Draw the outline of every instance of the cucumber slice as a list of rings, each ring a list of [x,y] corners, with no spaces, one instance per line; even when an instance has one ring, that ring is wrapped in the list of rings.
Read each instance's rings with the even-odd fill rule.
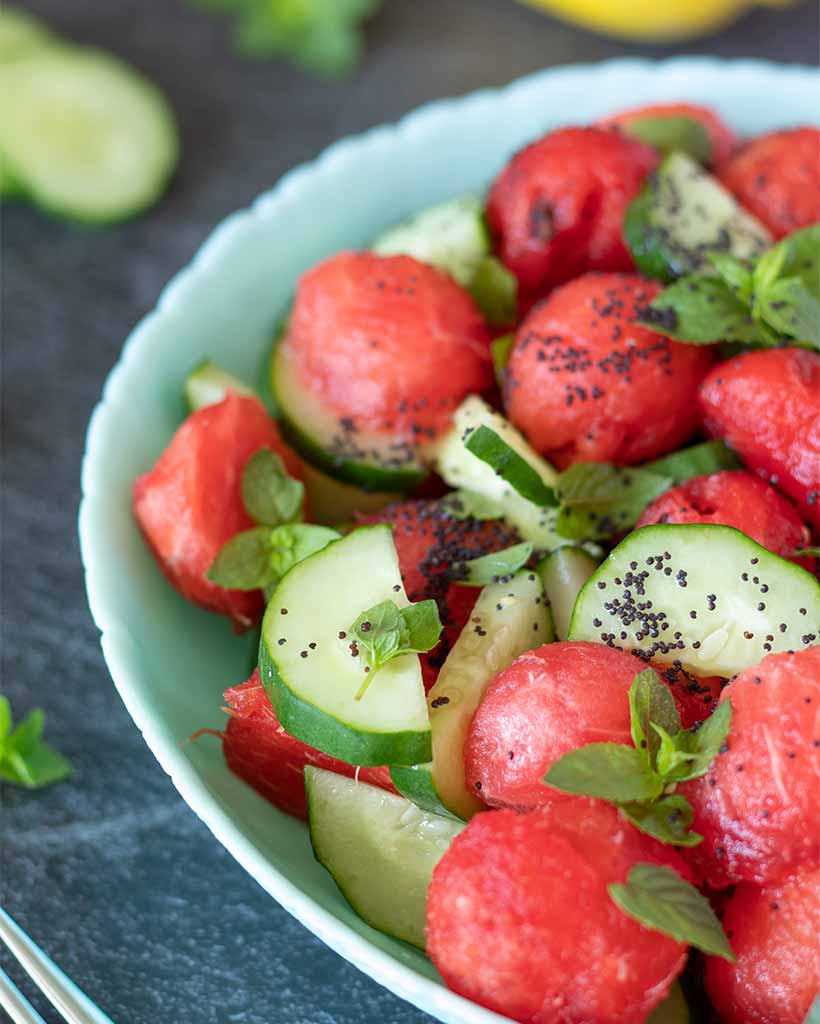
[[[555,639],[541,578],[527,569],[518,571],[509,581],[490,584],[482,589],[469,621],[450,652],[428,697],[432,735],[432,783],[434,792],[443,805],[454,814],[466,819],[485,807],[467,787],[464,772],[463,749],[472,718],[494,676],[521,654]]]
[[[401,578],[390,525],[382,524],[358,529],[295,565],[274,588],[262,624],[259,665],[261,678],[284,730],[302,741],[348,763],[364,765],[415,764],[431,760],[430,727],[418,655],[400,655],[384,665],[361,699],[355,699],[364,678],[360,660],[351,654],[347,632],[360,613],[387,599],[404,608],[409,604]]]
[[[798,649],[817,643],[820,632],[820,585],[807,571],[767,550],[733,527],[718,525],[663,525],[641,527],[620,543],[587,582],[578,596],[570,626],[569,639],[599,642],[666,664],[676,661],[695,675],[730,677],[759,662],[767,653]]]
[[[425,943],[426,894],[433,870],[452,840],[464,828],[462,823],[421,810],[409,801],[378,788],[318,768],[306,767],[305,773],[310,835],[315,857],[330,874],[355,912],[373,928],[424,949]]]
[[[764,226],[742,208],[731,194],[712,176],[687,155],[676,151],[666,157],[628,208],[624,224],[624,236],[639,269],[649,276],[666,281],[694,272],[715,273],[709,258],[709,253],[727,253],[739,259],[753,259],[772,244],[771,236]]]
[[[416,446],[408,441],[398,441],[391,435],[362,433],[349,430],[338,418],[323,408],[321,403],[300,385],[286,344],[277,345],[271,361],[273,391],[280,414],[283,434],[296,450],[316,467],[331,476],[366,489],[379,491],[407,491],[418,485],[426,474]]]
[[[491,251],[490,238],[484,219],[483,205],[477,198],[465,197],[435,205],[423,211],[411,219],[390,229],[376,239],[371,250],[381,255],[409,255],[448,273],[462,286],[470,287],[479,264]]]
[[[488,465],[465,447],[465,440],[481,426],[490,428],[533,468],[547,486],[552,487],[558,475],[529,445],[519,432],[500,414],[495,411],[477,396],[469,396],[455,412],[453,426],[440,440],[432,451],[433,466],[449,486],[474,492],[502,506],[505,520],[517,529],[522,538],[533,542],[537,549],[549,551],[569,543],[567,539],[560,536],[555,529],[557,509],[539,507],[521,496]]]
[[[59,44],[57,40],[40,20],[22,9],[5,7],[0,10],[0,63],[20,58],[43,46]]]
[[[22,182],[28,197],[45,209],[59,215],[91,223],[105,223],[135,215],[160,197],[178,159],[178,140],[173,115],[160,91],[121,61],[97,51],[68,48],[44,48],[33,51],[29,56],[0,65],[0,155],[12,178]]]
[[[193,412],[209,405],[216,404],[224,399],[228,391],[232,390],[243,395],[254,396],[255,392],[235,377],[211,361],[207,360],[198,365],[187,377],[184,386],[184,393],[189,411]]]
[[[544,559],[538,567],[546,592],[557,638],[562,641],[567,639],[571,617],[578,594],[586,581],[596,569],[598,562],[583,548],[567,546],[553,552]]]
[[[409,766],[392,765],[390,769],[391,780],[400,794],[410,800],[423,810],[458,820],[463,820],[453,814],[442,804],[434,785],[432,774],[432,761],[424,764]]]
[[[667,996],[655,1009],[646,1020],[646,1024],[690,1024],[690,1015],[689,1008],[682,989],[679,983],[675,982],[672,986]]]

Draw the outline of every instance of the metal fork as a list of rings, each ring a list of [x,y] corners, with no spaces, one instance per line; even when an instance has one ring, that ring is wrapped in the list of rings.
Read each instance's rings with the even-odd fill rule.
[[[4,910],[0,907],[0,939],[5,945],[67,1024],[113,1024],[110,1018],[102,1011],[49,959]],[[0,969],[0,1006],[6,1010],[14,1024],[47,1024],[6,974]]]

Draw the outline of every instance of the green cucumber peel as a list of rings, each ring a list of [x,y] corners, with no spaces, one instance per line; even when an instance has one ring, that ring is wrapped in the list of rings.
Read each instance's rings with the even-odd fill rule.
[[[495,473],[525,499],[540,507],[554,507],[557,503],[554,490],[546,484],[536,470],[520,455],[515,451],[493,430],[484,424],[477,428],[468,430],[464,439],[464,444],[468,451],[491,467]]]

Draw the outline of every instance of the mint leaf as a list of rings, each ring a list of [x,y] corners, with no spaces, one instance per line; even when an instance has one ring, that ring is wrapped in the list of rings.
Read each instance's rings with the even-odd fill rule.
[[[553,763],[542,780],[548,785],[567,793],[590,796],[618,803],[652,800],[662,793],[662,782],[650,769],[642,752],[632,747],[623,744],[603,742],[589,744],[569,752]]]
[[[341,537],[338,532],[327,527],[312,524],[290,523],[277,527],[259,526],[236,535],[222,548],[206,574],[210,581],[228,589],[247,590],[266,589],[274,585],[296,564]]]
[[[689,275],[670,285],[645,308],[640,311],[636,322],[669,337],[691,344],[713,344],[723,341],[746,343],[765,343],[747,305],[738,298],[724,281],[700,275]]]
[[[708,165],[712,159],[712,145],[707,131],[699,121],[685,116],[655,116],[647,115],[632,120],[620,126],[625,133],[641,140],[664,154],[674,151],[682,151],[703,165]]]
[[[633,803],[621,805],[620,810],[635,827],[664,843],[689,847],[697,845],[703,840],[702,836],[689,830],[694,814],[691,804],[682,795],[670,794],[649,803]]]
[[[760,318],[781,334],[809,344],[820,350],[820,301],[817,294],[811,294],[799,277],[780,278],[773,284],[757,299],[756,310]]]
[[[478,263],[470,285],[470,292],[475,302],[490,325],[496,327],[503,327],[515,322],[518,309],[518,287],[516,278],[496,256],[486,256]]]
[[[604,539],[628,531],[635,523],[648,504],[672,486],[671,478],[636,468],[622,469],[607,463],[579,463],[562,472],[556,481],[555,490],[561,506],[556,522],[556,530],[560,535],[574,540],[589,539]]]
[[[753,292],[762,294],[768,291],[782,274],[788,253],[787,247],[783,245],[775,245],[761,255],[754,268],[752,276]]]
[[[723,957],[731,962],[735,959],[727,938],[719,921],[706,898],[670,868],[656,864],[638,863],[629,870],[626,884],[613,883],[608,886],[609,893],[614,902],[628,915],[648,928],[658,931],[679,941],[694,946],[706,953]]]
[[[636,749],[644,752],[649,766],[654,770],[660,745],[659,733],[653,727],[659,724],[665,729],[674,734],[680,729],[680,717],[669,687],[660,681],[654,670],[646,669],[636,675],[630,687],[629,694],[632,739]]]
[[[276,526],[300,518],[304,497],[304,485],[287,474],[282,459],[268,448],[261,448],[249,458],[243,470],[241,485],[242,500],[249,517],[258,523],[268,526]]]
[[[40,709],[33,709],[13,731],[10,705],[7,698],[0,696],[0,780],[33,789],[43,787],[66,778],[71,772],[70,763],[42,739],[44,723],[44,712]]]
[[[442,629],[437,606],[435,600],[426,600],[400,609],[392,600],[386,600],[362,612],[347,631],[348,636],[352,635],[355,646],[350,651],[365,662],[365,680],[354,698],[358,700],[363,697],[378,670],[395,657],[410,653],[425,653],[438,643]]]
[[[533,543],[525,542],[461,563],[455,563],[453,567],[453,582],[461,585],[474,586],[481,586],[507,579],[527,562],[533,552]]]
[[[463,489],[454,491],[442,498],[440,504],[451,517],[462,520],[470,518],[483,521],[503,518],[505,510],[502,504],[473,491]]]
[[[541,507],[551,507],[557,504],[553,489],[545,483],[538,472],[528,462],[494,431],[483,425],[465,434],[464,443],[467,450],[490,466],[500,478],[506,482],[523,497]]]
[[[661,740],[657,758],[657,770],[666,783],[679,782],[698,777],[706,773],[729,732],[732,715],[732,708],[729,700],[721,702],[712,714],[697,729],[681,730],[670,736],[656,721],[652,724]]]
[[[720,277],[734,295],[746,306],[750,303],[754,289],[752,265],[726,253],[718,252],[711,252],[708,257]]]
[[[208,570],[206,576],[209,581],[227,589],[252,590],[264,588],[274,581],[275,574],[270,562],[270,527],[260,526],[237,534],[225,544]]]
[[[674,483],[679,483],[696,476],[709,475],[723,470],[741,468],[742,464],[735,454],[722,441],[716,440],[701,443],[678,451],[654,461],[644,464],[641,469],[671,478]]]
[[[510,354],[515,341],[515,333],[509,333],[495,339],[490,346],[496,380],[499,388],[503,388],[506,377],[506,369]]]

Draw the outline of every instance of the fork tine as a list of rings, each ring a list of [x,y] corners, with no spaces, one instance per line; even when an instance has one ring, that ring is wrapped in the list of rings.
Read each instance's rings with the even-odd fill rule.
[[[6,1010],[14,1024],[47,1024],[22,993],[7,974],[0,967],[0,1006]]]
[[[110,1018],[105,1014],[51,961],[14,921],[6,911],[0,908],[0,938],[30,977],[68,1024],[113,1024]],[[32,1024],[41,1024],[42,1017],[32,1017]]]

